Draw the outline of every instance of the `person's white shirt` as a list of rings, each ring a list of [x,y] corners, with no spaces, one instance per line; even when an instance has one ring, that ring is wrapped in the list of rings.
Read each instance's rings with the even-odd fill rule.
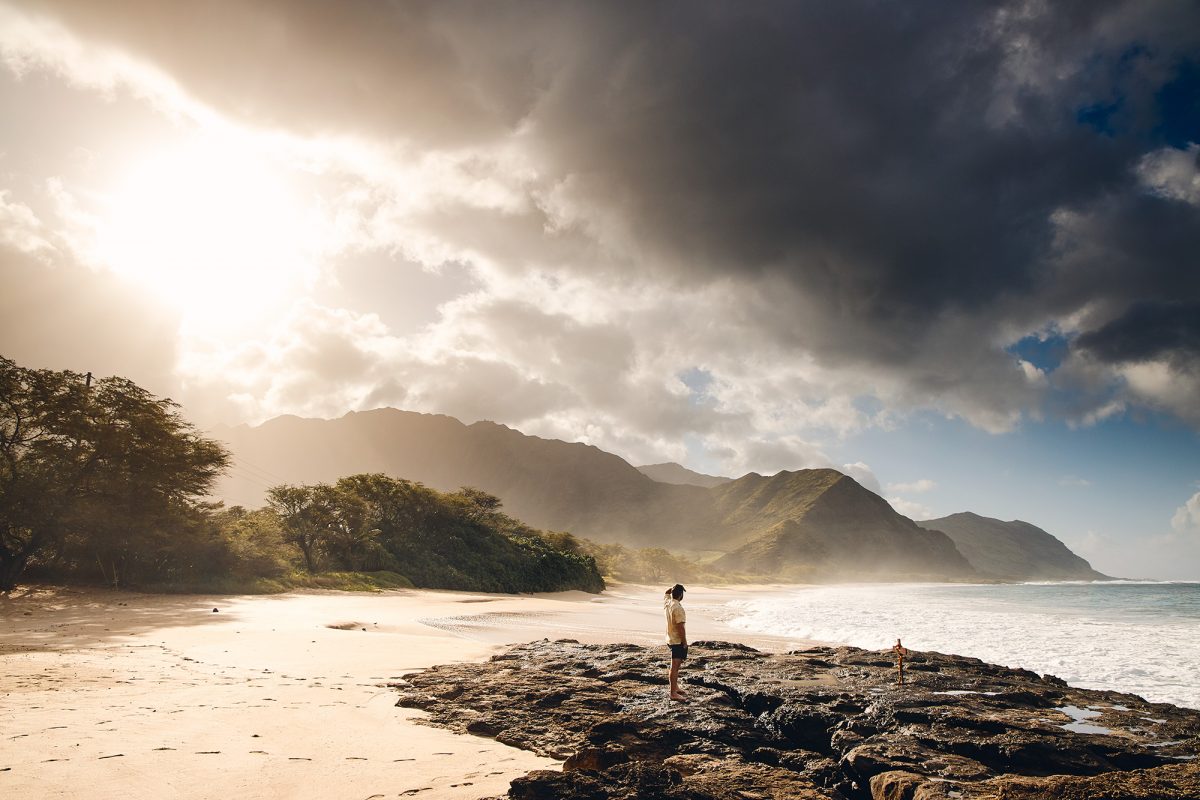
[[[679,635],[678,624],[686,623],[686,613],[680,601],[668,595],[664,601],[664,607],[666,619],[666,635],[667,643],[678,645],[683,643],[683,638]]]

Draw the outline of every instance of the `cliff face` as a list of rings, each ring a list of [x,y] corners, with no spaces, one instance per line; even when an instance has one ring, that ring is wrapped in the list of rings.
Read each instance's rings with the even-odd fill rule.
[[[1072,552],[1059,540],[1044,530],[1023,521],[1003,521],[965,512],[918,523],[924,528],[943,532],[954,542],[957,548],[982,574],[1006,580],[1112,580],[1107,576],[1094,570],[1087,561]]]

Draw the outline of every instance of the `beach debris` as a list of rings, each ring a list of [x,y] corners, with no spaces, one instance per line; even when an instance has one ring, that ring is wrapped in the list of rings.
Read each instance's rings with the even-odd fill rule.
[[[219,609],[215,607],[212,609],[212,613],[219,613]]]

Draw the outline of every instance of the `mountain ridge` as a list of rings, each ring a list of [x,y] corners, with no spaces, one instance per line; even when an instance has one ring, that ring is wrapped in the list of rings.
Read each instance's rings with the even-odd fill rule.
[[[920,521],[919,526],[940,531],[951,538],[960,552],[985,575],[1004,580],[1110,580],[1114,579],[1093,569],[1090,563],[1070,550],[1065,544],[1048,532],[1030,523],[1019,520],[1004,521],[969,512],[959,512],[942,518]]]
[[[507,513],[539,529],[569,532],[598,541],[704,555],[732,573],[791,580],[961,580],[981,577],[948,534],[900,515],[881,497],[835,469],[783,471],[767,477],[753,472],[711,487],[658,481],[621,457],[589,444],[537,437],[489,420],[466,424],[450,416],[389,409],[352,412],[332,420],[285,416],[255,426],[243,425],[213,430],[214,437],[224,439],[234,456],[233,469],[214,489],[214,496],[234,505],[261,506],[266,489],[274,484],[332,482],[348,474],[378,472],[419,482],[445,492],[469,485],[500,497]],[[687,478],[700,475],[680,466],[670,474]]]
[[[675,462],[664,462],[659,464],[644,465],[635,467],[641,472],[657,482],[670,484],[699,486],[703,488],[712,488],[730,482],[735,479],[722,476],[709,475],[691,470]]]
[[[944,533],[923,529],[918,524],[894,511],[886,500],[862,486],[851,477],[832,469],[780,473],[753,483],[751,498],[770,527],[765,535],[747,537],[743,544],[714,562],[716,567],[755,573],[769,573],[771,565],[780,565],[775,574],[801,581],[819,581],[869,577],[883,580],[972,579],[977,576],[974,568]],[[787,513],[777,501],[780,497],[793,500]],[[871,561],[864,564],[860,554],[871,552]],[[737,511],[744,512],[744,503]]]

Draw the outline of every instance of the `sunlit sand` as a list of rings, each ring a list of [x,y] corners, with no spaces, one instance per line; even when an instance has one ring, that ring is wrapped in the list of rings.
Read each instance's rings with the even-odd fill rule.
[[[506,644],[544,638],[657,645],[662,642],[661,589],[626,586],[595,596],[575,591],[534,597],[412,590],[379,594],[308,593],[279,596],[167,596],[67,589],[31,590],[0,601],[0,736],[0,795],[16,798],[132,797],[179,798],[362,798],[408,794],[430,798],[473,798],[504,793],[511,779],[533,769],[558,767],[557,763],[483,738],[463,737],[415,723],[423,712],[397,708],[388,683],[434,664],[486,658]],[[706,609],[753,590],[692,588],[688,597],[690,639],[722,638],[780,651],[798,642],[744,635],[713,619]]]

